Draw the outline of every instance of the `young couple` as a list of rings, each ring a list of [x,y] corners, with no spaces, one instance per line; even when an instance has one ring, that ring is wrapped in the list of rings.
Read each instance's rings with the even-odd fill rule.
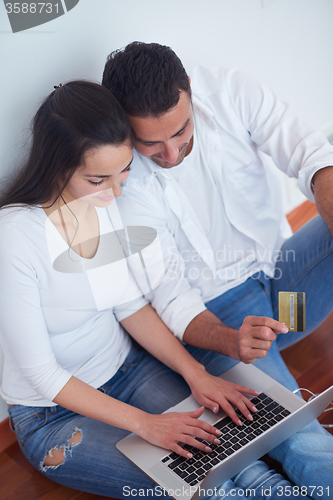
[[[180,443],[193,444],[206,453],[210,448],[195,437],[218,444],[219,430],[199,420],[205,406],[216,412],[222,407],[238,425],[237,407],[248,420],[256,410],[249,399],[256,391],[223,381],[218,376],[239,360],[255,364],[291,389],[297,387],[277,350],[293,342],[283,325],[274,318],[277,289],[309,289],[314,275],[316,292],[326,297],[313,312],[309,332],[331,312],[332,261],[331,210],[327,187],[332,174],[333,151],[320,135],[311,136],[269,92],[236,72],[198,74],[197,96],[193,95],[183,66],[171,49],[159,45],[135,43],[109,57],[101,85],[78,81],[59,86],[44,102],[34,117],[32,146],[25,166],[1,198],[0,218],[0,257],[1,279],[0,324],[1,345],[5,355],[1,396],[7,401],[11,423],[23,452],[32,464],[50,479],[75,489],[122,499],[126,488],[154,491],[154,483],[116,449],[116,442],[132,431],[154,444],[190,456]],[[281,462],[290,482],[259,460],[221,486],[225,493],[217,498],[243,497],[246,489],[255,489],[257,498],[265,498],[264,490],[277,500],[286,486],[316,486],[313,498],[323,498],[320,488],[333,487],[331,473],[333,462],[333,439],[315,421],[271,452]],[[322,216],[299,236],[284,240],[283,220],[271,198],[264,205],[260,197],[270,182],[259,177],[259,202],[252,191],[262,163],[260,148],[288,170],[299,162],[299,177],[314,193]],[[144,297],[118,237],[125,224],[157,228],[165,264],[165,277],[159,286]],[[215,250],[225,244],[245,251],[255,250],[253,261],[218,263],[214,280],[204,279],[201,266],[217,264],[205,261],[204,245]],[[295,262],[260,262],[258,250],[267,245],[297,252]],[[195,412],[160,414],[191,393],[203,408]],[[184,262],[179,255],[186,249],[197,258]],[[119,210],[115,201],[129,176]],[[196,261],[199,279],[190,279]],[[304,137],[302,146],[295,147],[302,131]],[[279,265],[282,280],[273,279]],[[176,279],[169,278],[170,265],[175,273]],[[233,185],[239,199],[231,199]],[[236,278],[227,279],[231,268]]]

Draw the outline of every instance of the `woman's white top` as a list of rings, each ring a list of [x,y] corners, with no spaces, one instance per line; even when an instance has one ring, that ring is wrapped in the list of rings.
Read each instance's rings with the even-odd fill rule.
[[[121,246],[117,239],[117,229],[121,230],[122,226],[115,201],[107,208],[97,208],[100,228],[100,240],[96,255],[91,259],[84,259],[72,251],[51,222],[41,207],[12,207],[1,209],[0,215],[0,340],[4,355],[4,362],[1,395],[7,403],[34,406],[53,406],[52,401],[73,375],[96,389],[112,377],[124,361],[131,347],[131,340],[114,315],[114,306],[136,298],[129,309],[123,306],[117,319],[122,320],[147,304],[128,270],[126,258],[122,257]]]

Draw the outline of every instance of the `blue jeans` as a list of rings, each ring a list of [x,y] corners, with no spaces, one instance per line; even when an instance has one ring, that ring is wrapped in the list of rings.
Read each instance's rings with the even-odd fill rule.
[[[276,264],[275,275],[271,280],[261,272],[249,279],[243,284],[229,291],[206,304],[207,308],[219,317],[223,322],[232,327],[239,328],[247,315],[268,316],[278,319],[278,291],[301,291],[306,293],[306,333],[280,334],[265,358],[255,361],[255,365],[291,390],[298,388],[296,382],[287,369],[278,351],[293,344],[315,329],[333,311],[333,241],[327,226],[318,215],[295,233],[282,247],[280,259]],[[297,485],[306,487],[315,486],[311,495],[315,498],[325,498],[325,488],[329,487],[331,496],[333,496],[333,439],[316,420],[271,451],[270,456],[279,461],[290,479]],[[226,358],[225,367],[235,364],[234,360]],[[321,497],[321,487],[324,491]]]
[[[9,408],[10,417],[23,453],[33,465],[49,478],[63,485],[92,493],[120,498],[130,498],[142,491],[141,496],[152,498],[161,498],[160,490],[150,479],[119,452],[115,446],[128,432],[77,414],[59,406],[44,408],[35,408],[16,405]],[[217,488],[217,492],[210,498],[219,500],[244,497],[245,489],[255,489],[255,498],[275,500],[300,496],[293,488],[293,483],[304,489],[301,497],[310,496],[318,500],[328,499],[327,488],[333,493],[333,438],[315,421],[274,449],[270,454],[281,463],[292,482],[287,481],[258,460],[232,479]],[[111,396],[151,413],[160,413],[189,395],[189,388],[181,377],[157,361],[144,351],[133,346],[131,352],[115,376],[99,389]],[[237,329],[247,314],[273,316],[273,288],[278,289],[273,280],[269,280],[263,275],[252,279],[206,305],[226,323]],[[298,386],[281,359],[276,341],[270,350],[266,358],[255,362],[257,366],[292,390]],[[190,353],[203,364],[210,373],[217,375],[224,372],[236,363],[234,359],[187,345]],[[64,450],[64,461],[59,466],[45,467],[44,460],[49,450],[59,448]],[[298,284],[297,275],[303,276],[302,291],[308,293],[305,281],[315,266],[309,264],[309,273],[296,272],[291,281]],[[316,254],[316,266],[323,267],[323,272],[332,269],[332,249],[329,263]],[[76,432],[81,432],[81,441],[74,446],[68,444]],[[286,282],[281,283],[280,289],[288,290]],[[333,305],[321,309],[329,313]],[[283,268],[283,278],[287,278],[287,270]],[[323,320],[318,316],[318,324]],[[316,280],[321,283],[321,277]]]
[[[153,498],[162,498],[171,499],[152,480],[117,450],[116,443],[128,434],[128,432],[80,415],[59,406],[49,407],[29,407],[16,405],[9,407],[11,424],[17,435],[19,444],[24,454],[31,464],[49,478],[65,486],[92,493],[119,498],[131,498],[138,496]],[[113,397],[151,413],[159,413],[191,394],[189,388],[180,376],[166,367],[146,352],[133,346],[124,363],[113,378],[102,386],[100,390]],[[246,489],[255,490],[255,498],[274,500],[294,497],[293,485],[262,462],[257,461],[239,474],[219,487],[214,495],[208,493],[209,497],[221,500],[225,498],[231,499],[243,497]],[[209,351],[191,348],[198,359],[205,363],[210,372],[221,371],[220,355]],[[64,454],[62,464],[55,466],[45,466],[44,461],[48,452],[54,449],[63,450]],[[75,445],[70,446],[69,442],[77,432],[81,437]],[[284,495],[286,486],[292,494]]]

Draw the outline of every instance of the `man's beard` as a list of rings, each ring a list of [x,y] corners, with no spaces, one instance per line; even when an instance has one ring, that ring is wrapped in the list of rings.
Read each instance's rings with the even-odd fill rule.
[[[163,168],[171,168],[179,165],[184,159],[186,155],[186,151],[189,143],[185,143],[181,148],[177,159],[175,163],[170,163],[160,158],[153,155],[148,158],[152,160],[153,161],[159,166]]]

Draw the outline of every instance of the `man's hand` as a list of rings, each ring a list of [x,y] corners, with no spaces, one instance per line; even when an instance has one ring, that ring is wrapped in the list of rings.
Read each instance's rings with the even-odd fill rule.
[[[254,362],[257,358],[261,358],[265,357],[273,342],[276,338],[277,334],[287,333],[288,329],[285,325],[271,318],[267,317],[249,316],[245,318],[242,325],[239,330],[229,327],[223,323],[210,311],[206,310],[194,318],[186,328],[183,339],[186,343],[202,348],[215,351],[248,364]]]
[[[288,329],[285,325],[271,318],[267,317],[248,316],[244,319],[243,323],[238,332],[238,357],[236,358],[247,364],[252,363],[257,359],[265,357],[272,344],[276,339],[277,335],[283,333],[287,333]]]

